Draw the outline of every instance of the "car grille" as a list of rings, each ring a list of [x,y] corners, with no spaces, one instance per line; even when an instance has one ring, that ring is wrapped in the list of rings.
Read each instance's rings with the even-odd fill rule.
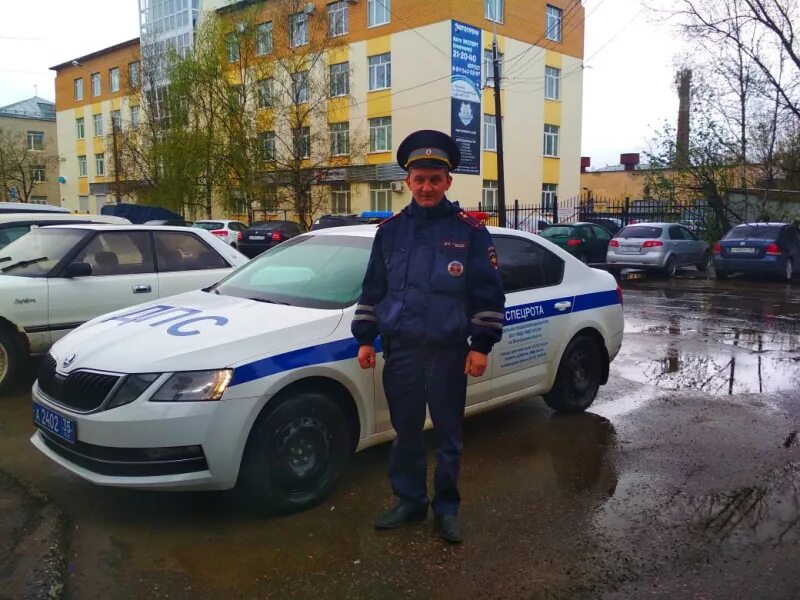
[[[64,376],[57,372],[55,359],[49,352],[43,362],[38,375],[38,384],[41,391],[57,403],[65,407],[82,412],[89,412],[99,408],[112,390],[120,378],[120,375],[105,374],[79,370]]]

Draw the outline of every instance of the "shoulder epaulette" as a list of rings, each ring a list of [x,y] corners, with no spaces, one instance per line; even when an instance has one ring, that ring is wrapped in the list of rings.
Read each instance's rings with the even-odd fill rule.
[[[399,212],[387,218],[378,223],[379,228],[385,225],[391,221],[399,217],[404,213],[400,212]]]
[[[472,216],[460,209],[457,213],[458,218],[462,221],[475,229],[484,229],[485,227],[481,222]]]

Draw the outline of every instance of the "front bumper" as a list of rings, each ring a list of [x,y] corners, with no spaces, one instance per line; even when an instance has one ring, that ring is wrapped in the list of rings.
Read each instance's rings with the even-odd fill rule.
[[[73,413],[54,403],[34,384],[32,394],[35,401],[77,422],[77,441],[74,445],[42,430],[37,430],[31,438],[33,445],[52,460],[81,477],[98,485],[146,489],[198,490],[203,489],[230,489],[235,485],[247,436],[260,408],[260,399],[254,398],[188,403],[157,403],[139,399],[129,404],[106,411],[89,414]]]

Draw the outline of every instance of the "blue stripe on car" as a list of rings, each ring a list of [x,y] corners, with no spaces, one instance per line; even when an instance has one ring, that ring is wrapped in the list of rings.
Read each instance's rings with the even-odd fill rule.
[[[355,358],[358,353],[358,344],[355,339],[348,338],[308,347],[264,358],[235,368],[230,386],[239,385],[282,372],[305,367]],[[611,290],[515,306],[506,309],[506,326],[514,324],[619,304],[619,297],[616,290]],[[555,308],[556,302],[572,302],[572,307],[561,312]],[[379,339],[375,350],[380,352]]]

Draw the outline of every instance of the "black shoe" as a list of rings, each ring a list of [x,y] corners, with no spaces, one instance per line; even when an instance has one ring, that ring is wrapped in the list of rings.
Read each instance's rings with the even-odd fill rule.
[[[419,505],[418,506],[399,503],[390,511],[382,514],[377,517],[374,522],[375,527],[379,529],[388,529],[397,528],[407,523],[423,521],[427,518],[428,508],[427,504]]]
[[[435,518],[435,528],[441,538],[450,543],[461,543],[463,538],[462,529],[459,521],[456,515],[446,514]]]

